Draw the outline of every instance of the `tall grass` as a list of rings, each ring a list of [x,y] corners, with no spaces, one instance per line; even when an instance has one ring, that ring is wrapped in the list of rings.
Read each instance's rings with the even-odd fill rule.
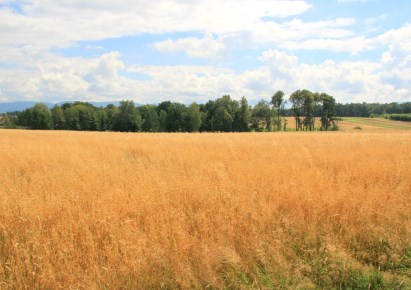
[[[31,131],[0,131],[0,289],[72,289],[227,288],[337,288],[370,289],[411,287],[411,134],[407,132],[395,133],[349,133],[167,134],[141,134]]]

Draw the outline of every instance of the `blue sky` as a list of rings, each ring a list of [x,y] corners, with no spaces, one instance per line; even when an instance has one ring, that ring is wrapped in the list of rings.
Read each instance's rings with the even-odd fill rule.
[[[91,101],[110,101],[130,99],[140,103],[152,103],[169,100],[187,103],[204,102],[229,93],[235,100],[245,96],[250,100],[269,99],[275,91],[282,90],[288,95],[299,88],[331,94],[340,102],[372,102],[411,101],[411,1],[357,0],[254,0],[217,0],[178,1],[162,0],[120,0],[116,1],[96,0],[30,0],[20,1],[0,0],[0,101],[20,101],[29,100],[53,102],[74,100]]]

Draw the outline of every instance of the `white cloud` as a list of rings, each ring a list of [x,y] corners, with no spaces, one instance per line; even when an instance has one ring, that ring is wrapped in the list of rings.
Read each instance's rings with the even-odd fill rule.
[[[110,1],[76,1],[32,0],[20,4],[23,13],[18,13],[12,9],[4,8],[0,9],[0,29],[2,36],[1,44],[16,45],[24,45],[29,44],[44,47],[57,47],[66,46],[82,40],[94,40],[146,33],[159,33],[197,31],[209,31],[215,33],[226,33],[244,30],[256,23],[260,22],[262,17],[284,17],[301,14],[311,7],[306,1],[266,0],[249,1],[245,0],[231,0],[223,1],[215,0],[183,1],[159,0],[155,1],[141,0],[136,1],[126,0],[116,1],[115,5]]]
[[[410,98],[411,54],[411,23],[371,38],[354,31],[353,27],[360,23],[372,26],[378,20],[372,19],[361,21],[351,18],[340,18],[307,22],[294,18],[311,8],[309,1],[263,0],[226,0],[173,1],[169,0],[119,0],[114,6],[112,1],[104,0],[79,1],[75,0],[28,0],[18,10],[7,7],[0,8],[0,88],[0,100],[23,100],[27,99],[47,101],[68,100],[107,100],[131,98],[140,103],[151,103],[169,99],[186,102],[194,101],[201,102],[227,94],[239,99],[243,95],[250,99],[270,98],[274,91],[281,89],[288,93],[302,88],[334,94],[338,101],[406,101]],[[171,33],[188,33],[201,36],[167,40],[154,43],[153,47],[161,52],[177,53],[182,52],[191,57],[221,60],[234,49],[255,48],[265,50],[258,59],[260,63],[240,72],[224,67],[224,61],[218,66],[137,66],[124,61],[118,51],[102,53],[101,48],[90,44],[87,48],[103,54],[91,58],[67,57],[54,54],[52,49],[73,46],[81,40],[96,40],[133,35]],[[379,61],[372,62],[359,60],[354,62],[328,60],[318,64],[305,64],[300,62],[296,50],[324,50],[356,54],[377,48],[386,50]],[[144,80],[132,78],[132,73],[139,73],[148,76]],[[0,0],[2,4],[10,4],[15,1]]]
[[[0,87],[0,101],[7,101],[7,98],[3,95],[3,91]]]
[[[0,69],[0,83],[3,84],[4,94],[11,99],[18,99],[51,100],[54,98],[62,98],[58,100],[81,99],[87,97],[93,100],[110,97],[114,93],[120,92],[119,85],[120,76],[119,72],[124,69],[124,65],[120,59],[120,55],[116,52],[112,52],[94,59],[70,58],[59,57],[45,53],[39,58],[37,62],[23,68],[6,68]]]
[[[46,101],[85,100],[107,100],[132,99],[139,103],[154,103],[169,99],[182,102],[204,102],[210,99],[214,99],[224,94],[229,94],[237,99],[244,95],[250,100],[269,99],[275,90],[281,89],[288,94],[297,89],[306,88],[310,90],[330,93],[340,102],[348,102],[377,101],[384,102],[409,100],[410,74],[410,57],[405,60],[401,57],[409,52],[410,48],[405,46],[391,48],[384,56],[385,61],[381,62],[358,61],[354,62],[336,62],[328,60],[318,64],[302,64],[296,55],[272,49],[266,51],[260,55],[261,67],[239,73],[228,68],[211,66],[136,66],[126,65],[118,52],[107,53],[93,59],[67,58],[44,54],[40,61],[29,69],[0,68],[0,82],[3,93],[1,99],[26,99]],[[125,73],[129,74],[136,73],[146,75],[144,80],[126,77]],[[398,66],[398,70],[391,70],[392,65]]]
[[[258,45],[265,45],[270,44],[289,49],[321,49],[339,51],[352,51],[354,48],[356,52],[372,48],[369,40],[362,37],[352,38],[353,32],[345,28],[355,23],[354,19],[346,18],[339,18],[333,20],[310,22],[306,22],[296,19],[289,21],[280,24],[272,21],[261,21],[251,24],[241,32],[222,32],[215,38],[211,32],[206,32],[202,38],[189,37],[175,40],[169,39],[165,41],[157,42],[153,46],[159,51],[172,53],[179,52],[183,52],[192,57],[214,59],[222,59],[230,54],[231,50]],[[319,35],[325,38],[322,39],[312,39]],[[350,42],[356,42],[353,47]]]
[[[185,52],[188,56],[193,57],[210,58],[212,59],[221,58],[225,51],[227,47],[222,42],[217,39],[214,39],[212,33],[206,33],[203,38],[187,38],[175,40],[168,39],[168,40],[154,43],[154,46],[158,51],[175,53],[176,52]]]
[[[342,3],[346,3],[361,2],[371,2],[376,0],[338,0],[338,2]]]
[[[372,39],[368,39],[364,37],[360,36],[360,37],[349,38],[345,39],[334,39],[316,38],[300,41],[289,41],[282,44],[280,47],[293,50],[299,49],[308,50],[325,50],[337,52],[348,52],[352,55],[356,55],[361,52],[367,50],[373,49],[377,47],[376,41]]]
[[[381,43],[387,45],[391,45],[397,43],[410,43],[411,35],[411,24],[407,22],[404,26],[398,29],[392,29],[384,33],[377,37],[377,40]]]

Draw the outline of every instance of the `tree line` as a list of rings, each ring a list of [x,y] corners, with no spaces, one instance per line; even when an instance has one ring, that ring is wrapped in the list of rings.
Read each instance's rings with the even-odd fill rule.
[[[380,115],[383,117],[387,119],[399,121],[411,122],[411,113],[407,113],[409,114],[386,114]]]
[[[367,103],[354,103],[342,104],[338,103],[335,108],[336,114],[341,117],[368,117],[379,116],[387,114],[407,114],[411,113],[411,102],[399,103],[395,102],[383,104],[379,103]]]
[[[315,130],[314,125],[316,116],[320,118],[320,130],[332,130],[335,123],[335,98],[324,93],[313,93],[307,90],[297,90],[291,94],[288,100],[292,108],[285,109],[287,101],[283,92],[278,90],[272,97],[270,101],[261,100],[253,106],[249,105],[248,100],[244,97],[239,101],[232,99],[229,95],[225,95],[215,100],[210,100],[204,104],[193,103],[188,106],[182,103],[167,101],[154,105],[135,106],[134,102],[129,100],[121,101],[118,107],[112,104],[102,107],[97,107],[85,102],[66,103],[60,106],[56,105],[50,109],[44,103],[37,103],[32,107],[16,114],[15,122],[17,126],[34,129],[76,130],[97,131],[146,132],[247,132],[254,131],[259,132],[282,131],[287,130],[287,121],[286,117],[291,116],[295,117],[297,131],[304,130],[310,131]]]
[[[294,91],[287,100],[284,93],[280,90],[274,93],[270,101],[262,100],[253,106],[249,105],[248,100],[244,97],[239,101],[232,99],[229,95],[225,95],[215,100],[210,100],[204,104],[193,103],[188,106],[182,103],[167,101],[154,105],[135,106],[134,102],[129,100],[121,101],[118,107],[112,104],[102,107],[97,107],[86,102],[66,103],[60,106],[56,105],[50,109],[44,103],[37,103],[32,107],[21,112],[17,112],[11,117],[5,116],[9,129],[16,126],[32,129],[77,130],[92,131],[152,132],[254,132],[287,131],[288,117],[294,116],[295,127],[296,131],[331,130],[339,129],[336,123],[337,116],[368,116],[375,113],[404,113],[411,112],[411,103],[371,104],[336,104],[335,99],[326,93],[314,93],[306,89]],[[319,129],[315,127],[317,117],[319,121]]]

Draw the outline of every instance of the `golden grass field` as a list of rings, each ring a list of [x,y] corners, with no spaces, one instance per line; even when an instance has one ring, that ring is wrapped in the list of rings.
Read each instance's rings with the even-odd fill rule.
[[[411,131],[341,132],[190,134],[149,134],[46,131],[0,130],[0,289],[174,289],[178,288],[245,289],[411,289]]]

